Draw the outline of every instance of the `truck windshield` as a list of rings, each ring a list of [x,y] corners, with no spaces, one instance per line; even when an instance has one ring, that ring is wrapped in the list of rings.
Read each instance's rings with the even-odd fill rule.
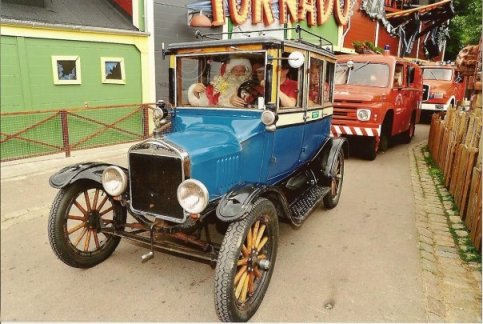
[[[353,62],[353,64],[350,68],[345,61],[344,63],[338,63],[336,69],[335,84],[338,85],[342,84],[355,85],[374,87],[387,87],[389,79],[389,66],[386,64],[363,62]]]
[[[451,69],[431,68],[424,68],[423,73],[423,79],[426,80],[451,81],[452,80],[453,70]]]
[[[177,56],[176,76],[177,102],[178,106],[233,108],[245,108],[264,109],[264,104],[265,52],[260,52],[251,53],[220,54]]]

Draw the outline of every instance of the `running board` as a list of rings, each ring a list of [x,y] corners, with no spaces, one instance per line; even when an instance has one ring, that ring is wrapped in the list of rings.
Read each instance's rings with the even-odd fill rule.
[[[327,194],[331,191],[330,187],[326,187],[318,185],[314,185],[306,190],[300,197],[300,198],[290,205],[290,209],[292,213],[292,220],[295,225],[300,225],[311,213],[319,204],[325,196]]]
[[[204,252],[198,249],[188,247],[188,246],[168,240],[159,240],[151,241],[150,238],[124,231],[116,231],[111,228],[103,228],[102,233],[128,239],[128,240],[136,243],[136,244],[149,249],[152,247],[156,250],[162,252],[181,255],[196,259],[200,261],[208,261],[211,265],[216,264],[218,257],[219,247],[215,245],[211,244],[211,251]],[[145,259],[151,259],[153,255],[151,255]]]

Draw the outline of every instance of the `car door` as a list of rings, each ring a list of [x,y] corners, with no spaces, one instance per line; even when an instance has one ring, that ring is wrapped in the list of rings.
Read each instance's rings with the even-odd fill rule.
[[[274,65],[278,70],[278,78],[277,82],[278,86],[277,103],[278,120],[276,124],[276,129],[273,135],[273,143],[271,153],[270,164],[268,170],[268,178],[272,182],[282,178],[297,168],[300,163],[299,159],[302,149],[302,145],[304,129],[304,122],[305,112],[303,106],[303,85],[304,65],[297,69],[289,67],[287,57],[291,52],[300,50],[293,48],[285,47],[285,52],[281,54],[282,60],[275,60]],[[279,93],[283,91],[291,94],[289,97],[296,96],[294,105],[290,106],[281,105],[282,95]]]

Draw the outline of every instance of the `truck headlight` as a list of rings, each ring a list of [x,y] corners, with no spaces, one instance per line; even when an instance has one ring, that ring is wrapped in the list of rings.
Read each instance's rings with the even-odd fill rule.
[[[200,181],[193,179],[189,179],[182,182],[179,186],[177,190],[177,195],[178,201],[183,209],[192,214],[196,214],[200,213],[205,209],[208,204],[209,200],[209,196],[207,188]]]
[[[114,196],[118,196],[122,194],[126,189],[128,181],[126,175],[122,169],[116,166],[109,166],[103,171],[102,178],[102,184],[105,190],[109,195]]]
[[[164,120],[163,121],[164,113],[162,109],[158,107],[155,107],[153,111],[153,121],[156,128],[162,127]]]
[[[371,110],[367,109],[358,109],[357,112],[357,116],[358,120],[363,121],[368,121],[370,119],[371,115]]]
[[[434,92],[433,94],[433,98],[438,99],[440,99],[444,97],[444,93],[442,92]]]

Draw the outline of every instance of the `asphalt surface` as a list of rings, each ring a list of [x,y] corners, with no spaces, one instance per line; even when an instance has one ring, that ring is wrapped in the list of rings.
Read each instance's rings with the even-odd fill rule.
[[[269,288],[262,304],[252,321],[317,322],[418,322],[426,320],[408,154],[408,145],[400,144],[379,155],[375,161],[370,162],[354,157],[347,160],[342,194],[338,207],[329,211],[319,207],[300,228],[296,229],[284,223],[280,223],[280,242],[277,261]],[[55,156],[1,163],[1,320],[6,321],[217,321],[214,306],[214,270],[208,265],[170,255],[156,253],[154,259],[142,265],[140,256],[148,250],[123,241],[109,259],[94,268],[83,270],[68,267],[55,257],[48,242],[47,225],[49,206],[57,192],[48,185],[48,177],[61,167],[82,161],[106,161],[126,165],[128,144],[109,148],[73,152],[73,157]],[[427,139],[429,125],[417,125],[413,144]]]

